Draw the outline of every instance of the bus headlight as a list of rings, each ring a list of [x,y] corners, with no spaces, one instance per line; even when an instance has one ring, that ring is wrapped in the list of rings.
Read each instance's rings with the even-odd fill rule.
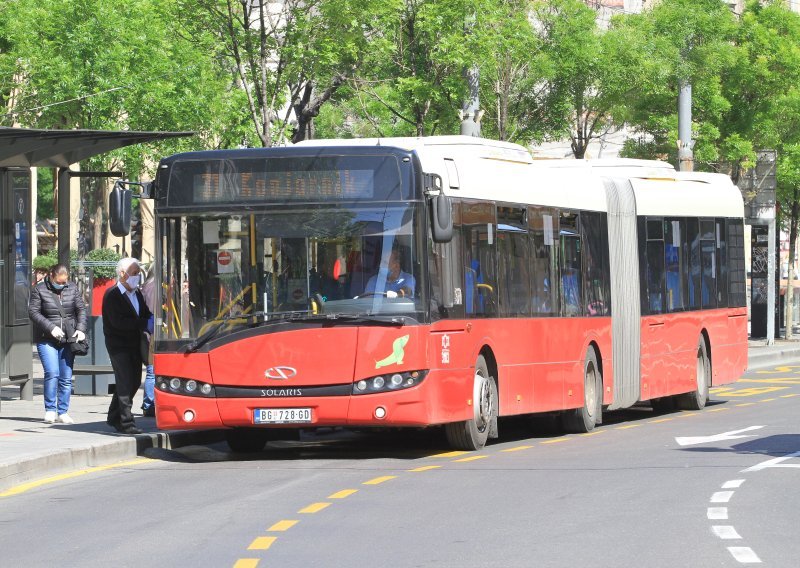
[[[173,377],[168,377],[158,376],[156,382],[159,389],[163,391],[189,396],[214,397],[215,393],[213,385],[198,380]]]
[[[402,390],[413,387],[421,383],[427,374],[426,370],[422,371],[411,371],[399,373],[395,373],[389,376],[378,376],[360,380],[354,383],[352,391],[354,395],[372,394],[382,392]]]

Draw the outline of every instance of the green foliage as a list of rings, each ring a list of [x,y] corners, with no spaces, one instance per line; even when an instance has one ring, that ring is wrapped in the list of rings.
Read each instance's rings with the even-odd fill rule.
[[[106,248],[100,248],[89,251],[86,255],[86,261],[97,262],[105,262],[107,265],[99,266],[93,266],[93,273],[95,278],[116,278],[116,273],[115,268],[117,262],[123,257],[114,250]]]
[[[33,260],[32,265],[33,270],[44,270],[48,271],[54,266],[58,263],[57,251],[53,249],[42,255],[39,255]]]

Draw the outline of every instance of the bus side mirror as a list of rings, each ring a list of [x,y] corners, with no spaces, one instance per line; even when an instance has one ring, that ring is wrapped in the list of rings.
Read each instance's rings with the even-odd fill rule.
[[[452,239],[453,231],[452,205],[449,197],[445,195],[442,189],[442,182],[441,177],[435,174],[425,174],[425,192],[430,195],[431,192],[438,190],[438,194],[429,196],[429,202],[431,214],[431,224],[433,240],[437,243],[449,243]]]
[[[113,235],[119,237],[127,236],[130,232],[131,222],[132,194],[131,190],[124,187],[120,184],[116,182],[109,197],[109,227]]]

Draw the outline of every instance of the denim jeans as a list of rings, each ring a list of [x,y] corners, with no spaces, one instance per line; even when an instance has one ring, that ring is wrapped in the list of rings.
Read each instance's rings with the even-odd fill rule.
[[[142,407],[143,411],[149,408],[154,404],[154,392],[155,378],[153,365],[146,365],[146,373],[144,383],[144,393]]]
[[[37,349],[44,371],[44,402],[46,411],[57,411],[59,416],[68,412],[72,385],[72,371],[74,356],[68,344],[55,345],[50,343],[37,343]]]

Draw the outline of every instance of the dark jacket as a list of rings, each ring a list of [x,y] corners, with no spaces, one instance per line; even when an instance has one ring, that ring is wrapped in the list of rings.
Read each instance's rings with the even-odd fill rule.
[[[121,293],[117,284],[106,291],[103,299],[102,310],[103,329],[108,352],[131,351],[139,352],[140,347],[141,335],[147,328],[147,323],[151,313],[140,290],[136,291],[139,307],[138,316],[126,294]]]
[[[33,323],[34,331],[34,342],[39,343],[46,342],[57,344],[51,333],[56,326],[60,327],[64,333],[70,335],[77,329],[85,333],[87,329],[87,318],[86,307],[82,297],[75,284],[70,282],[58,294],[53,288],[49,278],[45,278],[33,288],[29,303],[29,316]],[[59,302],[62,307],[68,322],[63,321],[59,307]]]

